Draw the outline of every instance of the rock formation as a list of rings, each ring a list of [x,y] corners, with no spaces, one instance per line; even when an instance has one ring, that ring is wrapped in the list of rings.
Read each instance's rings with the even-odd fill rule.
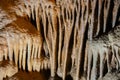
[[[34,71],[39,71],[45,69],[50,69],[51,78],[57,75],[65,80],[67,75],[69,75],[75,80],[83,79],[88,80],[95,80],[103,77],[108,73],[115,71],[119,71],[120,63],[119,45],[120,31],[120,0],[0,0],[0,62],[7,60],[12,61],[18,69],[28,70],[29,72]]]

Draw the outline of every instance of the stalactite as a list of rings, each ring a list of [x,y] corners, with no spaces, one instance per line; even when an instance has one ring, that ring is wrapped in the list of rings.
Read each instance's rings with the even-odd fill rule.
[[[102,11],[103,0],[98,0],[98,5],[99,3],[98,8],[98,19],[97,30],[96,35],[98,35],[100,31],[101,25],[101,21],[102,23],[101,19]]]
[[[18,65],[18,61],[19,49],[19,40],[17,35],[15,42],[14,49],[14,54],[15,58],[14,56],[15,62],[15,64]]]
[[[30,38],[28,38],[28,42],[27,46],[28,48],[28,52],[27,61],[28,71],[32,71],[32,64],[31,57],[32,45],[32,39]]]
[[[23,45],[21,38],[20,40],[20,46],[19,59],[19,68],[21,68],[22,57],[23,49],[22,45]]]
[[[7,40],[8,44],[9,52],[9,57],[10,61],[13,61],[13,44],[14,44],[12,40],[10,38],[9,34],[7,34],[8,38]]]
[[[118,13],[119,9],[118,11],[119,7],[120,4],[115,0],[114,3],[113,13],[113,17],[111,18],[113,18],[112,27],[115,27],[116,21],[116,20]]]
[[[90,32],[90,40],[92,40],[92,38],[94,35],[93,34],[95,23],[95,13],[96,9],[95,11],[97,4],[97,0],[92,0],[94,1],[90,1],[90,5],[92,10],[91,14],[90,18],[91,16],[90,21],[90,28],[89,26]]]
[[[104,70],[105,62],[107,62],[107,67],[108,71],[107,71],[108,73],[112,71],[112,69],[116,68],[117,69],[118,69],[119,61],[119,55],[115,53],[119,53],[118,52],[119,47],[115,46],[118,42],[115,41],[119,39],[116,39],[112,37],[117,36],[117,35],[113,33],[117,31],[118,31],[117,34],[118,32],[119,34],[118,28],[120,26],[116,26],[118,27],[116,28],[108,33],[110,34],[108,35],[104,35],[104,37],[99,38],[99,41],[93,40],[91,44],[91,42],[88,43],[89,46],[93,46],[91,48],[89,47],[87,51],[87,55],[89,56],[88,59],[88,73],[87,71],[88,76],[87,74],[88,78],[87,79],[89,80],[90,76],[91,78],[91,80],[95,79],[98,77],[93,77],[98,73],[94,71],[98,71],[94,69],[97,68],[96,62],[97,64],[98,60],[98,59],[95,58],[99,55],[101,56],[99,56],[100,58],[100,66],[99,64],[100,68],[100,74],[99,76],[100,78],[103,77],[104,72],[103,72]],[[91,60],[93,62],[92,65],[93,63],[92,69],[90,68],[91,64]],[[101,47],[100,49],[98,48]],[[117,38],[119,38],[118,36]],[[91,75],[90,74],[91,72]]]
[[[63,36],[62,38],[63,32],[63,30],[61,20],[60,7],[57,13],[58,15],[58,17],[59,21],[58,19],[59,25],[59,43],[58,56],[58,67],[60,67],[61,63],[61,56],[62,44]]]

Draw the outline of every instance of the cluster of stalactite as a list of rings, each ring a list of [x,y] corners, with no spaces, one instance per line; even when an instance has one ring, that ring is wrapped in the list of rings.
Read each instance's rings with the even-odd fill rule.
[[[13,75],[20,69],[31,71],[36,71],[40,72],[40,70],[45,69],[51,68],[50,67],[50,62],[48,57],[45,57],[46,55],[43,50],[43,47],[42,38],[38,31],[35,28],[30,22],[26,17],[25,19],[25,15],[24,13],[20,11],[20,6],[23,5],[19,3],[19,5],[15,5],[11,4],[16,2],[14,0],[13,2],[9,0],[6,1],[6,2],[3,0],[1,0],[0,3],[0,63],[4,63],[6,64],[6,62],[3,62],[9,60],[10,62],[5,66],[2,65],[2,68],[0,65],[1,77],[0,75],[0,80],[3,80],[4,77],[8,76],[8,77]],[[6,3],[8,2],[12,2],[13,3],[8,4]],[[15,66],[12,64],[10,63],[15,63],[16,66]],[[3,7],[6,6],[5,8]],[[5,5],[2,5],[3,4]]]
[[[106,73],[117,71],[119,71],[120,67],[120,52],[119,54],[120,48],[119,49],[120,45],[119,42],[120,38],[120,26],[118,26],[116,27],[107,34],[104,35],[98,38],[93,39],[93,41],[89,41],[87,42],[86,53],[87,58],[85,59],[85,63],[86,63],[84,67],[84,69],[87,73],[87,80],[92,79],[90,80],[94,80],[98,78],[99,75],[99,78],[102,78],[105,74]]]
[[[28,72],[34,70],[39,71],[44,68],[46,69],[50,68],[52,77],[55,77],[56,74],[61,77],[64,80],[68,74],[72,76],[74,80],[79,80],[82,76],[86,77],[87,76],[86,80],[94,80],[98,78],[99,75],[100,79],[104,74],[103,70],[105,66],[105,62],[107,62],[107,66],[108,72],[110,72],[112,67],[118,69],[119,67],[119,34],[120,28],[115,25],[119,25],[120,8],[120,4],[119,0],[36,0],[19,0],[18,2],[14,2],[18,5],[15,7],[11,8],[17,17],[15,17],[15,20],[11,21],[10,22],[9,19],[4,18],[3,12],[0,12],[0,17],[2,14],[3,18],[0,18],[0,22],[1,20],[0,25],[0,59],[1,61],[5,59],[6,61],[8,57],[10,61],[14,61],[16,65],[20,68],[22,67],[25,71],[27,65]],[[8,21],[7,25],[5,24],[4,24],[4,19]],[[100,72],[100,73],[97,72],[98,68]],[[111,31],[110,32],[111,29],[115,29]],[[110,31],[108,34],[106,32]],[[25,24],[20,24],[23,23]],[[105,33],[107,34],[102,34]]]

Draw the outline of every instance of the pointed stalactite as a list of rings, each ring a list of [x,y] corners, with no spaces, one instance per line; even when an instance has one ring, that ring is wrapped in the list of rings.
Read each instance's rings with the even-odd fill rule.
[[[7,36],[8,36],[7,39],[8,44],[9,56],[9,60],[12,61],[13,61],[13,45],[14,45],[13,41],[10,37],[8,33]]]
[[[77,58],[78,60],[77,60],[76,80],[78,80],[80,76],[81,77],[80,74],[82,73],[80,72],[81,67],[80,66],[81,66],[81,61],[82,61],[81,56],[82,56],[82,50],[83,50],[83,42],[84,42],[83,40],[84,40],[85,37],[86,26],[87,26],[88,12],[87,11],[85,12],[86,3],[84,3],[84,1],[82,1],[80,4],[82,5],[82,7],[81,10],[82,12],[81,13],[82,13],[82,16],[81,17],[80,29],[79,28],[78,35],[82,35],[80,37],[78,37],[80,42],[80,47],[79,47],[79,51],[78,51],[78,58]],[[85,17],[85,20],[84,20],[84,17]],[[84,3],[84,4],[83,3]],[[85,13],[84,12],[85,12]]]
[[[39,43],[37,39],[36,38],[34,44],[35,42],[35,50],[34,55],[34,59],[37,59],[38,51],[38,43]]]
[[[57,48],[57,32],[58,34],[57,26],[58,28],[57,23],[57,15],[55,9],[56,8],[53,8],[53,12],[52,10],[50,17],[51,15],[51,23],[52,21],[51,25],[52,23],[51,27],[53,28],[52,31],[53,32],[52,35],[53,33],[52,38],[52,43],[53,41],[52,46],[52,56],[53,58],[52,65],[54,65],[53,70],[54,74],[52,75],[55,76],[56,72],[56,67],[57,69],[56,65],[57,67],[57,57],[56,59],[57,55],[56,56],[57,50],[56,52]]]
[[[98,5],[99,3],[98,8],[98,20],[97,27],[97,31],[95,36],[97,36],[99,34],[101,27],[101,21],[102,23],[101,19],[102,11],[103,0],[98,0]]]
[[[87,66],[88,66],[88,54],[87,53],[88,53],[88,45],[86,45],[86,48],[85,48],[85,59],[84,59],[84,73],[87,73]],[[86,43],[87,44],[87,43]]]
[[[75,27],[74,27],[74,42],[73,42],[73,50],[72,50],[72,55],[71,56],[72,57],[72,67],[76,66],[76,63],[77,61],[76,61],[76,57],[77,57],[77,49],[78,49],[78,45],[79,45],[79,40],[78,40],[78,37],[79,35],[78,36],[79,26],[80,24],[79,24],[80,11],[81,11],[80,6],[78,6],[78,8],[76,8],[77,7],[76,4],[75,4],[76,2],[74,2],[74,6],[76,6],[76,7],[74,7],[73,11],[75,11],[76,9],[77,15],[76,15]],[[73,15],[73,22],[75,20],[75,14]],[[78,4],[80,5],[80,2]],[[73,13],[74,13],[74,12]]]
[[[35,47],[35,39],[33,38],[32,48],[31,59],[34,59]]]
[[[53,30],[53,26],[51,21],[51,17],[50,14],[51,16],[50,9],[49,9],[47,10],[46,11],[46,16],[48,20],[48,26],[46,26],[46,29],[48,27],[48,30],[45,31],[46,36],[46,40],[49,52],[50,56],[50,60],[51,68],[50,67],[51,73],[51,77],[54,77],[55,76],[55,72],[54,67],[56,65],[52,65],[54,64],[53,60],[54,62],[54,58],[52,57],[54,57],[53,48],[54,41],[53,40],[53,35],[54,35]],[[43,64],[42,62],[41,68],[43,68]],[[48,33],[49,33],[49,34],[48,35]],[[55,37],[56,36],[54,36],[54,37]]]
[[[63,32],[61,19],[61,18],[60,14],[61,16],[60,9],[58,9],[58,13],[57,11],[58,17],[59,29],[59,42],[58,55],[58,69],[60,67],[61,61],[61,56],[62,50],[61,52],[62,48],[62,44],[63,36],[62,38]]]
[[[25,5],[26,9],[25,12],[26,12],[29,18],[31,18],[31,10],[29,4],[30,6],[30,2],[28,2],[25,0],[24,3],[25,1]]]
[[[8,48],[7,46],[4,50],[4,55],[6,61],[8,58]]]
[[[35,8],[34,1],[31,1],[32,5],[31,3],[31,15],[33,16],[31,16],[34,21],[35,19]]]
[[[34,5],[36,5],[35,8],[35,12],[36,18],[35,16],[36,20],[37,30],[40,31],[41,31],[40,28],[41,28],[40,23],[40,13],[42,12],[38,11],[41,9],[39,9],[40,5],[39,7],[39,2]]]
[[[75,63],[75,61],[76,57],[75,59],[76,55],[75,57],[76,51],[76,41],[77,35],[76,37],[77,33],[76,27],[75,26],[74,33],[74,39],[72,52],[71,59],[72,57],[72,67],[74,67]]]
[[[63,80],[65,80],[65,79],[67,72],[67,66],[68,62],[67,64],[68,56],[69,55],[68,52],[70,39],[72,33],[73,25],[74,21],[70,20],[69,16],[68,19],[66,19],[65,23],[64,21],[65,31],[64,43],[65,49],[65,54],[64,52],[65,56],[65,61],[63,63]],[[68,14],[65,15],[68,16]],[[66,10],[68,13],[67,9]]]
[[[19,48],[19,39],[17,35],[15,42],[14,49],[14,56],[15,64],[18,65],[18,61],[19,51],[20,46]]]
[[[26,59],[27,47],[27,38],[25,36],[23,39],[23,49],[22,62],[22,67],[24,71],[26,67]]]
[[[28,55],[27,53],[28,57],[27,55],[27,61],[28,71],[32,71],[32,63],[31,59],[32,47],[32,39],[30,38],[28,38],[28,45],[27,43],[28,51]]]
[[[92,39],[92,38],[94,35],[93,30],[94,32],[95,22],[95,15],[96,9],[95,11],[97,4],[97,0],[90,1],[91,5],[90,4],[91,8],[92,13],[91,11],[90,22],[90,27],[89,25],[90,34],[89,32],[90,37],[89,37],[91,41]],[[89,7],[89,9],[90,9],[90,8]]]
[[[63,50],[62,49],[63,45],[62,47],[64,37],[63,33],[64,35],[64,24],[63,25],[61,20],[63,20],[64,23],[64,15],[63,16],[64,12],[63,14],[64,6],[62,6],[60,10],[59,8],[58,17],[59,21],[58,19],[59,23],[59,43],[58,56],[58,71],[57,72],[59,76],[59,71],[61,70],[61,66],[63,69],[62,58]],[[63,73],[61,76],[62,78]],[[62,15],[62,16],[61,17],[61,15]]]
[[[0,57],[0,61],[3,61],[3,58],[4,54],[2,49],[3,45],[0,44],[0,55],[1,53]]]
[[[21,65],[22,62],[23,50],[23,42],[21,38],[19,41],[20,45],[20,49],[19,56],[19,67],[21,70],[22,64]]]
[[[42,50],[41,52],[42,48],[42,43],[40,41],[38,48],[38,56],[37,57],[38,59],[41,58]]]
[[[119,4],[118,0],[114,0],[114,5],[112,17],[112,26],[114,29],[116,22],[117,18],[119,9],[120,7],[120,2]]]
[[[48,48],[50,56],[51,56],[51,52],[53,52],[51,50],[49,38],[48,40],[47,35],[47,26],[48,28],[47,23],[47,18],[48,18],[46,10],[43,8],[45,7],[42,3],[42,7],[43,13],[42,12],[43,17],[42,15],[42,21],[44,28],[44,32],[45,42],[48,44],[46,44]],[[51,57],[50,58],[51,60]]]

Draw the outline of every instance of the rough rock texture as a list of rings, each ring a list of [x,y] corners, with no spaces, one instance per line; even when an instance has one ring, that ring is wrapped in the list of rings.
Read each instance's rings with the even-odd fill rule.
[[[15,64],[13,62],[7,61],[3,61],[1,62],[0,60],[0,80],[4,80],[2,79],[6,77],[6,76],[10,77],[17,73],[18,71],[17,65],[16,67]]]
[[[116,73],[108,73],[102,78],[97,80],[120,80],[120,73],[114,72]]]
[[[99,75],[99,78],[103,77],[103,75],[106,75],[104,74],[109,73],[115,70],[118,71],[119,71],[120,67],[119,68],[120,62],[120,55],[119,51],[120,47],[119,49],[120,45],[119,47],[120,39],[119,35],[120,33],[120,26],[118,26],[116,27],[106,34],[103,35],[98,38],[96,38],[92,41],[89,41],[87,42],[86,53],[88,57],[89,58],[85,60],[87,64],[86,63],[85,70],[87,70],[88,75],[87,78],[91,78],[91,80],[93,80],[97,78]]]

